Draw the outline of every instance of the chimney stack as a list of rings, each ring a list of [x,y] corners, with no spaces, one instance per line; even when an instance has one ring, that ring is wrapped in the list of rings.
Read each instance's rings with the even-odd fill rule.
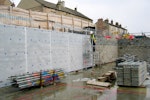
[[[77,11],[77,7],[76,6],[74,10]]]
[[[62,8],[60,7],[65,7],[65,2],[60,0],[57,2],[57,6],[60,10]]]
[[[122,25],[120,23],[119,27],[122,28]]]
[[[108,23],[110,21],[107,19],[105,19],[105,23]]]
[[[65,1],[61,1],[61,6],[64,7],[65,7]]]
[[[117,21],[116,24],[117,28],[119,24],[118,23]]]
[[[113,20],[111,20],[111,25],[113,25]]]
[[[101,19],[98,19],[98,23],[100,21],[103,21],[102,17]]]

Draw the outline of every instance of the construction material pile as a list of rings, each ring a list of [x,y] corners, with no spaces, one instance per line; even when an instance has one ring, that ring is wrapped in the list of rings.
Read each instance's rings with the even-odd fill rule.
[[[147,65],[145,61],[141,62],[137,61],[139,62],[135,62],[131,61],[132,62],[123,62],[118,64],[117,71],[117,84],[121,86],[138,86],[142,85],[142,84],[146,78],[147,72]]]
[[[65,77],[64,71],[60,69],[55,69],[57,70],[49,70],[37,72],[32,73],[28,73],[20,75],[12,76],[10,78],[12,82],[12,84],[13,86],[21,88],[21,89],[35,86],[45,86],[59,82],[60,82],[61,79]]]
[[[87,81],[87,85],[97,86],[104,87],[110,87],[112,85],[111,82],[114,82],[112,81],[116,79],[115,71],[107,71],[109,72],[105,73],[101,76],[100,76],[96,79],[89,80]]]

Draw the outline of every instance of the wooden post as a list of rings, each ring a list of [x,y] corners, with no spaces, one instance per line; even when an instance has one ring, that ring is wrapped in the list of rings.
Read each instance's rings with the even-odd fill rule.
[[[32,22],[31,21],[32,17],[31,14],[31,10],[29,10],[29,20],[30,18],[29,23],[30,23],[30,27],[32,27]]]
[[[49,14],[47,12],[47,28],[49,31]]]
[[[72,15],[72,25],[74,31],[74,19]]]
[[[12,14],[12,10],[13,10],[11,5],[9,8],[9,18]],[[11,17],[9,25],[10,24],[12,24],[12,19]]]
[[[81,18],[81,29],[83,27],[83,23]]]
[[[61,14],[61,30],[63,33],[63,19]]]

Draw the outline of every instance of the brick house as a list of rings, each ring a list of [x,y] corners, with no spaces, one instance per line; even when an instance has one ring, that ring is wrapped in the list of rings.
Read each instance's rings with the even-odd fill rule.
[[[102,19],[98,19],[98,21],[96,23],[96,29],[101,31],[98,31],[98,34],[101,34],[105,36],[108,35],[113,37],[117,35],[121,35],[127,33],[127,29],[123,28],[120,23],[120,26],[118,22],[117,22],[114,24],[112,19],[110,23],[108,19],[104,20]]]

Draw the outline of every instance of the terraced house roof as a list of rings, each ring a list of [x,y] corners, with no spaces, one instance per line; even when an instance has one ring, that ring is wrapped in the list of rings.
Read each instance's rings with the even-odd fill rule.
[[[53,9],[64,12],[77,16],[87,19],[92,21],[93,20],[89,18],[76,10],[73,10],[69,8],[65,7],[62,6],[58,7],[58,4],[51,3],[43,0],[34,0],[36,1],[45,7]]]

